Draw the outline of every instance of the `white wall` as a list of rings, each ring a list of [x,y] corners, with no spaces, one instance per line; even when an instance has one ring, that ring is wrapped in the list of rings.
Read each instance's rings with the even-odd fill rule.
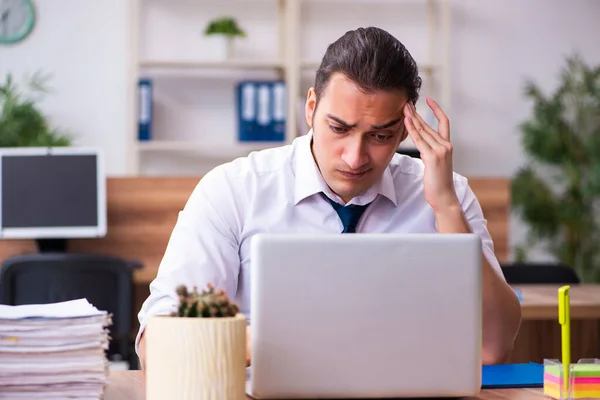
[[[453,16],[451,45],[452,63],[452,131],[456,150],[455,165],[458,172],[470,176],[511,176],[524,159],[519,144],[517,125],[528,116],[530,106],[521,94],[525,79],[531,77],[549,90],[553,88],[565,56],[577,50],[590,62],[600,64],[599,25],[600,1],[580,0],[565,2],[558,0],[506,0],[500,1],[452,0]],[[77,144],[101,146],[107,153],[109,174],[115,175],[125,173],[127,164],[127,113],[130,106],[127,101],[129,40],[128,2],[120,0],[38,0],[39,20],[37,29],[25,43],[12,47],[0,47],[0,75],[10,71],[20,73],[41,68],[54,74],[55,96],[43,105],[55,122],[79,133]],[[374,5],[358,10],[357,6],[340,7],[339,3],[330,5],[313,4],[304,7],[302,28],[306,34],[301,44],[302,55],[308,57],[321,55],[329,42],[350,27],[367,24],[377,24],[391,29],[421,59],[425,42],[409,16],[419,12],[411,4],[404,12],[391,13],[389,5],[379,9]],[[162,26],[162,33],[146,26],[145,37],[148,45],[142,46],[142,53],[169,55],[189,51],[190,41],[203,28],[202,15],[190,13],[180,35],[173,33],[178,21]],[[257,39],[271,37],[273,31],[260,25],[272,23],[274,16],[264,3],[241,15],[250,19],[241,21],[253,35],[248,45],[265,55],[274,50]],[[210,129],[204,129],[211,135],[228,135],[227,130],[216,130],[219,118],[210,118]],[[512,229],[512,242],[519,241],[524,230],[516,222]],[[143,0],[158,10],[170,1]],[[187,38],[186,47],[178,47],[178,36]],[[208,13],[216,13],[214,6],[202,3]],[[213,95],[210,99],[227,101],[230,97]],[[202,106],[224,108],[213,102],[204,102]],[[216,89],[224,86],[216,81],[211,83]],[[230,128],[232,121],[226,120],[223,125]]]
[[[108,174],[115,175],[123,173],[127,166],[125,134],[130,121],[127,116],[128,108],[125,98],[129,86],[126,67],[129,45],[127,41],[128,21],[126,2],[122,0],[45,0],[36,2],[38,19],[36,28],[25,41],[16,45],[0,47],[0,80],[10,71],[18,81],[25,75],[40,70],[53,75],[50,84],[55,92],[43,101],[43,109],[50,117],[52,123],[74,133],[76,145],[101,147],[106,153]]]
[[[600,23],[600,2],[595,0],[577,0],[566,2],[555,0],[506,0],[500,1],[454,0],[453,5],[452,74],[453,117],[452,126],[457,149],[455,163],[458,171],[471,176],[511,176],[522,161],[517,125],[530,115],[530,105],[522,95],[523,86],[526,78],[532,78],[547,90],[553,90],[564,61],[564,57],[578,50],[586,61],[596,65],[600,63]]]

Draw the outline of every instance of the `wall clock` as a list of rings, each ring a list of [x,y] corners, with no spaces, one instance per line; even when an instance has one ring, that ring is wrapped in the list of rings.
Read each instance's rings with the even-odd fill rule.
[[[0,43],[16,43],[25,39],[30,33],[35,25],[36,13],[33,0],[0,0]]]

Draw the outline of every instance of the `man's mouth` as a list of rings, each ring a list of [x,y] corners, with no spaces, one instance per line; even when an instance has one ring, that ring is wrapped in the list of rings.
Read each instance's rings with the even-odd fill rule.
[[[338,171],[345,177],[349,179],[358,179],[364,176],[368,171],[369,170],[359,172],[341,171],[342,170]]]

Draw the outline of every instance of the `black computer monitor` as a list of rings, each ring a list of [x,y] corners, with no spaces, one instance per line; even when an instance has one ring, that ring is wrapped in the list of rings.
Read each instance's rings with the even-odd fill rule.
[[[60,147],[56,148],[0,148],[0,239],[36,239],[41,251],[66,251],[66,240],[70,238],[80,238],[103,237],[106,233],[106,182],[102,155],[98,149],[74,147]]]

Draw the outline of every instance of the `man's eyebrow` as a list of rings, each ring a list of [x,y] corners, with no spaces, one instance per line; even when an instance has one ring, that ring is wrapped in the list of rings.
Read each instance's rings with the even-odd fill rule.
[[[373,129],[377,129],[377,130],[381,129],[385,129],[390,127],[398,123],[398,122],[402,119],[398,118],[382,125],[374,126],[372,126]]]
[[[350,124],[337,117],[327,113],[327,117],[335,121],[341,125],[347,128],[353,128],[357,126],[357,124]],[[398,122],[402,120],[399,118],[394,120],[393,120],[382,125],[373,125],[372,128],[377,130],[384,129],[388,128],[398,123]]]
[[[342,125],[347,128],[353,128],[357,126],[357,124],[350,124],[337,117],[330,114],[326,114],[328,118],[333,120],[341,125]]]

